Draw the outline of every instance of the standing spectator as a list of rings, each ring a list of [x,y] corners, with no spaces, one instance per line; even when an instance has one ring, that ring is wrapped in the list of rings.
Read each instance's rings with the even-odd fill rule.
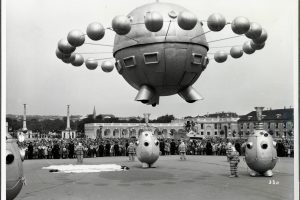
[[[212,146],[209,140],[206,144],[206,154],[208,155],[212,155]]]
[[[62,145],[62,157],[63,159],[67,158],[67,149],[65,145]]]
[[[79,143],[77,147],[76,145],[75,151],[77,156],[77,162],[78,164],[82,164],[83,162],[84,146],[83,148],[82,143]]]
[[[131,141],[127,149],[128,150],[129,160],[129,161],[133,161],[136,159],[134,158],[135,152],[135,147]]]
[[[110,156],[110,150],[111,146],[109,142],[110,141],[106,141],[105,150],[105,156]]]
[[[44,157],[45,158],[47,159],[48,157],[48,149],[46,145],[43,145]]]
[[[178,150],[180,154],[180,160],[186,160],[186,154],[187,148],[183,140],[182,139],[180,146],[179,144]]]
[[[49,145],[47,150],[48,152],[48,159],[52,159],[52,147],[53,146]]]
[[[240,161],[239,157],[239,153],[235,150],[233,151],[229,154],[230,168],[230,177],[229,175],[230,179],[232,177],[238,177],[238,164]]]
[[[162,138],[159,144],[161,155],[165,155],[165,144],[163,139]]]
[[[119,147],[118,142],[115,142],[113,149],[114,151],[114,156],[119,156]]]
[[[174,140],[173,138],[170,144],[170,151],[171,155],[175,155],[176,147],[176,142],[175,144]]]
[[[31,141],[28,147],[28,159],[33,159],[33,146]]]
[[[167,140],[165,143],[165,155],[170,155],[170,144]]]
[[[59,159],[60,157],[60,148],[58,143],[56,141],[52,150],[53,154],[53,158],[55,159]]]
[[[125,147],[126,156],[128,156],[128,151],[127,150],[129,145],[128,140],[126,140]]]
[[[228,142],[226,150],[227,161],[230,161],[230,156],[233,150],[233,148],[231,147],[233,147],[231,142]]]
[[[74,158],[74,145],[73,140],[71,140],[68,147],[69,153],[69,158]]]
[[[102,141],[101,140],[98,150],[100,158],[101,157],[105,156],[104,155],[104,146]]]

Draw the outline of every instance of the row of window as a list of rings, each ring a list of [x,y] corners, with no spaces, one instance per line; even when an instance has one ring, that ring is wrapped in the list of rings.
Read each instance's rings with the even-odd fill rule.
[[[231,124],[230,123],[227,125],[225,125],[220,123],[215,123],[214,125],[214,129],[221,129],[222,128],[222,124],[223,126],[224,127],[228,127],[226,128],[231,129]],[[204,127],[204,124],[200,124],[200,128],[202,129],[206,129]]]
[[[123,67],[128,68],[135,67],[137,64],[135,56],[134,55],[121,59],[123,60],[117,60],[115,64],[115,65],[117,69],[120,74],[122,73]],[[159,52],[148,52],[150,53],[145,53],[143,54],[144,62],[147,65],[154,64],[158,64],[160,61],[161,60]],[[206,67],[209,61],[208,57],[196,53],[192,53],[192,59],[191,63],[195,65],[202,65],[205,67]]]
[[[266,125],[269,130],[271,127],[271,125],[275,126],[275,128],[279,128],[281,126],[282,128],[286,128],[287,127],[287,123],[286,122],[282,123],[268,123],[266,124],[265,122],[264,126],[266,127]],[[243,123],[245,124],[240,124],[240,128],[242,129],[244,128],[245,130],[245,128],[249,129],[250,127],[251,126],[255,128],[256,127],[254,123]],[[293,127],[293,124],[292,125]]]

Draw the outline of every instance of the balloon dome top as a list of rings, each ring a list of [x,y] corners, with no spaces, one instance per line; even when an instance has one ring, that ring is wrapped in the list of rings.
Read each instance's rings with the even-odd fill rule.
[[[205,35],[203,32],[202,24],[199,22],[194,14],[185,8],[175,4],[167,3],[156,2],[141,6],[135,9],[127,15],[127,16],[131,23],[131,29],[126,36],[116,34],[115,38],[114,47],[113,53],[119,50],[127,47],[144,44],[148,44],[162,42],[185,42],[199,44],[205,46],[208,50],[208,46]],[[156,32],[149,31],[145,25],[145,19],[146,15],[153,12],[162,16],[163,24],[160,30]],[[153,26],[160,22],[156,17],[153,21]],[[185,24],[185,27],[184,27],[180,24]],[[186,29],[191,28],[190,31]]]

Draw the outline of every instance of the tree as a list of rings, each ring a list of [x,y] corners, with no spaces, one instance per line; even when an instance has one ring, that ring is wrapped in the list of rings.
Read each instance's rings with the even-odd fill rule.
[[[155,120],[150,120],[150,122],[155,123],[169,123],[176,118],[172,115],[164,115],[159,117]]]
[[[195,132],[196,132],[195,125],[196,125],[194,121],[189,121],[189,120],[185,122],[184,125],[184,129],[186,132],[190,132],[191,130]]]

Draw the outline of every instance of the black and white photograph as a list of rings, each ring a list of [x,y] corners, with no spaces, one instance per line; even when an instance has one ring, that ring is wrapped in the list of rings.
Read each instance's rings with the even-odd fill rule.
[[[299,29],[298,1],[291,0],[108,0],[5,0],[1,2],[1,199],[12,200],[82,200],[96,199],[113,200],[232,200],[236,199],[255,200],[299,200]]]

